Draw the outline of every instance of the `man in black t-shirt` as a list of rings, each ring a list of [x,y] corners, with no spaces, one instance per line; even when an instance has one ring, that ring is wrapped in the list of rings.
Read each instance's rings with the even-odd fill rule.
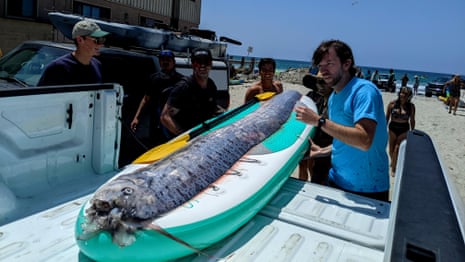
[[[174,135],[178,135],[199,124],[213,117],[219,112],[216,100],[217,92],[217,88],[213,80],[208,77],[212,66],[212,56],[210,51],[206,49],[197,49],[193,52],[191,60],[193,69],[193,73],[190,77],[185,77],[177,83],[171,92],[165,105],[162,112],[161,119],[162,124]]]
[[[152,75],[150,81],[150,85],[147,89],[144,96],[141,101],[131,124],[131,129],[135,131],[139,122],[139,118],[142,111],[148,104],[151,104],[150,109],[150,128],[149,126],[151,140],[153,144],[150,146],[154,146],[166,142],[170,137],[169,131],[160,123],[161,110],[162,111],[170,92],[177,82],[178,82],[182,79],[183,75],[177,72],[175,68],[175,57],[172,51],[167,50],[163,50],[158,55],[161,71]]]

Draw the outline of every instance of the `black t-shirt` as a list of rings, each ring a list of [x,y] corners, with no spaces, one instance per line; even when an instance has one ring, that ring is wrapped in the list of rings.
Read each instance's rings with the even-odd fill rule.
[[[177,82],[179,82],[184,76],[176,71],[174,71],[168,74],[162,72],[158,72],[151,75],[150,80],[150,86],[146,90],[145,94],[151,98],[152,104],[152,109],[160,113],[168,98],[170,92]]]
[[[39,86],[52,85],[81,84],[87,84],[102,83],[101,64],[96,58],[92,58],[89,65],[85,65],[81,63],[70,53],[57,59],[48,65],[40,79],[37,85]]]
[[[215,116],[217,109],[216,96],[217,88],[213,80],[209,78],[206,88],[201,88],[194,79],[192,75],[188,77],[185,77],[177,83],[171,92],[167,102],[170,106],[179,109],[179,112],[175,115],[173,117],[176,122],[184,131],[189,129]]]

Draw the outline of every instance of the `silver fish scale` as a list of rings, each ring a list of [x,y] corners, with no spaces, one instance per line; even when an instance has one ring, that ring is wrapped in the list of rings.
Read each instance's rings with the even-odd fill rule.
[[[91,205],[86,212],[90,221],[100,221],[96,216],[102,216],[100,220],[109,214],[103,214],[105,210],[98,210],[98,204],[107,203],[115,209],[123,213],[122,220],[134,218],[141,219],[153,219],[183,204],[205,189],[222,175],[249,150],[275,132],[287,121],[296,103],[300,99],[301,94],[292,90],[284,92],[265,103],[252,113],[232,124],[194,139],[185,147],[158,162],[117,178],[107,183],[97,191],[91,201]],[[117,230],[115,227],[109,228],[102,222],[100,229]],[[123,190],[122,183],[126,183],[128,187]]]

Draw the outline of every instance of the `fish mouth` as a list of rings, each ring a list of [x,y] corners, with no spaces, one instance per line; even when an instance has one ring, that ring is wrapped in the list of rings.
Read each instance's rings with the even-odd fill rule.
[[[97,199],[96,198],[93,202],[93,207],[96,212],[100,214],[101,213],[108,213],[113,209],[114,209],[111,203],[108,201]]]
[[[123,213],[120,208],[116,207],[112,207],[112,205],[107,201],[97,200],[93,200],[92,207],[86,210],[86,214],[89,224],[96,224],[97,230],[113,230],[117,228],[122,220]]]

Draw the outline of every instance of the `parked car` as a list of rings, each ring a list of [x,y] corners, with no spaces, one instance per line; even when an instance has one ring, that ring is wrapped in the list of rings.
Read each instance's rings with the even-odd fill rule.
[[[378,80],[377,85],[379,89],[382,89],[387,90],[388,88],[388,86],[389,74],[382,74],[382,73],[378,75]]]
[[[442,77],[435,79],[432,81],[428,82],[425,88],[425,96],[430,97],[434,95],[435,96],[445,96],[444,90],[444,86],[446,82],[450,80],[450,78]]]
[[[126,165],[148,149],[144,146],[149,134],[148,130],[149,124],[148,115],[142,116],[135,137],[129,126],[149,83],[150,75],[160,70],[158,58],[154,53],[148,53],[141,51],[134,51],[117,48],[110,48],[104,47],[97,58],[102,62],[103,83],[117,83],[122,85],[124,90],[123,115],[122,123],[123,125],[120,155],[120,166]],[[52,42],[48,41],[25,41],[0,59],[0,88],[36,86],[46,66],[53,60],[74,50],[74,44]],[[215,82],[218,88],[218,104],[227,110],[230,100],[229,91],[229,68],[225,60],[214,59],[212,68],[209,75]],[[188,56],[179,54],[176,58],[176,67],[179,72],[185,75],[192,75],[192,68]]]

